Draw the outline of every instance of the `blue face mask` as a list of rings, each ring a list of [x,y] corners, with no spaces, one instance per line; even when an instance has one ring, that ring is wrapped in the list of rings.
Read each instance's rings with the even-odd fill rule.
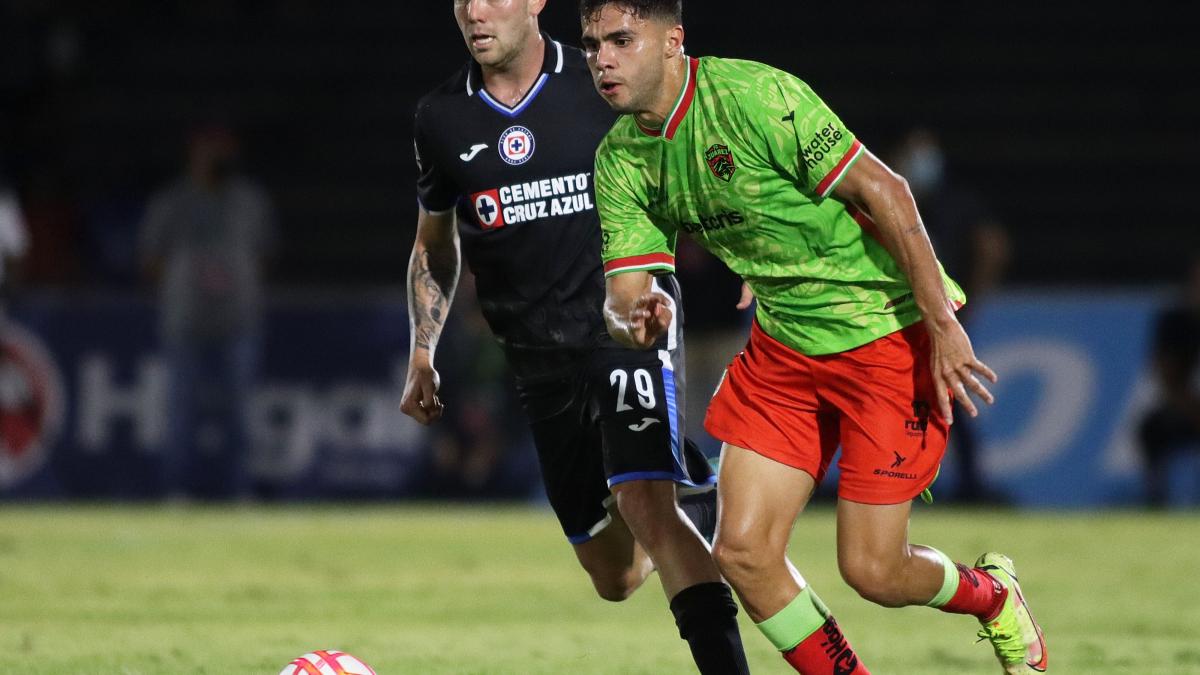
[[[925,192],[935,189],[940,186],[944,177],[945,160],[941,151],[934,147],[927,146],[914,149],[901,161],[900,172],[909,182],[914,192]]]

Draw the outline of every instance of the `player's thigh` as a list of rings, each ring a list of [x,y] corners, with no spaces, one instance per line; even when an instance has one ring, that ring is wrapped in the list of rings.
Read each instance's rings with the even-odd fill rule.
[[[928,337],[921,323],[827,360],[822,368],[820,393],[839,411],[841,450],[838,497],[863,504],[898,504],[910,501],[933,483],[946,449],[948,429],[944,419],[934,411],[936,397],[930,369]]]
[[[715,545],[716,550],[736,555],[740,552],[757,551],[782,554],[786,549],[794,521],[809,501],[816,485],[814,477],[807,471],[783,464],[754,451],[726,443],[723,447],[720,466],[720,489],[718,493],[718,524]]]
[[[534,383],[517,383],[523,408],[528,416],[548,499],[569,541],[576,545],[588,542],[610,526],[613,520],[608,508],[612,500],[605,478],[600,430],[587,420],[580,376],[576,375],[559,380]]]
[[[770,337],[755,322],[745,349],[731,361],[721,382],[709,403],[705,427],[710,434],[728,445],[749,450],[788,467],[806,472],[819,483],[837,444],[837,429],[823,412],[816,391],[812,360]]]

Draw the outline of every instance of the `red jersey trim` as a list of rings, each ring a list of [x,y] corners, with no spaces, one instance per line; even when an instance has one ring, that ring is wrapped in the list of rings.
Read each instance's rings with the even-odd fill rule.
[[[865,149],[861,142],[856,139],[851,147],[839,162],[819,183],[816,188],[817,194],[823,198],[828,196],[840,181],[844,178],[845,174],[853,164],[860,156]]]
[[[673,255],[662,253],[652,253],[643,255],[626,257],[612,260],[604,264],[605,277],[624,272],[639,270],[658,269],[665,269],[674,272],[675,260]]]
[[[846,209],[849,214],[860,226],[865,232],[880,243],[883,244],[878,227],[871,217],[853,205],[847,205]]]
[[[654,137],[665,136],[667,140],[673,140],[675,134],[686,115],[694,98],[697,80],[699,62],[698,58],[688,57],[688,68],[684,85],[679,98],[676,103],[666,122],[661,129],[650,129],[640,123],[635,116],[634,120],[636,125],[642,132]]]
[[[688,72],[688,78],[681,101],[667,123],[665,130],[665,135],[668,140],[672,140],[678,128],[681,124],[693,101],[696,87],[699,62],[697,58],[689,57]]]

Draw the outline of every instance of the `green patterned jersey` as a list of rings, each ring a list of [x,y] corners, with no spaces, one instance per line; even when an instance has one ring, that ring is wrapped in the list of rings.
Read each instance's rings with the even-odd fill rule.
[[[676,240],[682,230],[748,282],[758,299],[757,319],[766,333],[802,353],[813,355],[841,352],[860,346],[921,319],[909,284],[893,258],[877,240],[871,218],[830,193],[864,151],[863,146],[806,84],[789,74],[756,62],[707,57],[689,60],[687,77],[674,109],[660,129],[645,129],[631,116],[622,117],[604,139],[596,155],[595,191],[602,224],[606,276],[634,270],[673,272]],[[942,272],[948,296],[958,305],[966,301],[961,289]]]

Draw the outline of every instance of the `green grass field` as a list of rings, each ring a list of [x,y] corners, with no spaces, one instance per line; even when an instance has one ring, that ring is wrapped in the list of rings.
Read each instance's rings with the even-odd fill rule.
[[[442,673],[688,673],[692,666],[654,578],[626,604],[597,600],[548,511],[522,508],[402,507],[243,508],[55,507],[2,505],[0,520],[0,673],[277,673],[291,658],[317,648],[339,648],[362,657],[382,675]],[[972,558],[989,546],[1008,552],[1017,562],[1028,596],[1051,641],[1051,672],[1088,675],[1200,673],[1200,517],[1116,513],[995,515],[921,507],[913,521],[913,541],[935,544],[956,558]],[[835,569],[832,511],[817,509],[805,515],[796,529],[791,556],[833,609],[874,674],[998,673],[987,644],[974,644],[974,621],[921,608],[886,610],[867,604],[842,584]],[[791,673],[752,626],[744,622],[743,635],[755,673]]]

